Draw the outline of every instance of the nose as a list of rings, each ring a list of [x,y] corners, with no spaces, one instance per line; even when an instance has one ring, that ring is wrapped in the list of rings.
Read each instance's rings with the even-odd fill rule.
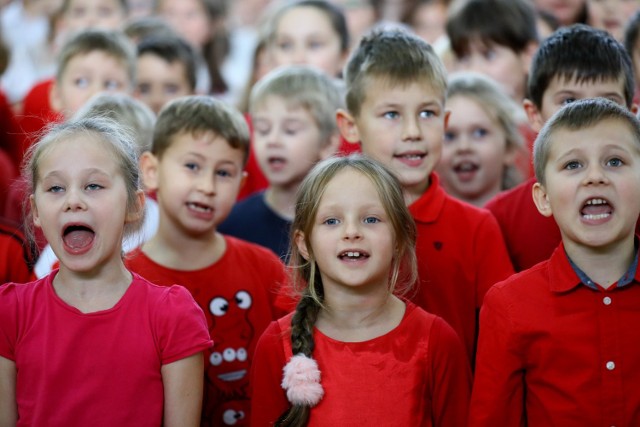
[[[344,219],[344,239],[349,241],[358,240],[362,238],[361,225],[359,221],[355,219]]]
[[[416,141],[421,139],[421,130],[417,118],[409,115],[404,118],[402,126],[402,139],[405,141]]]
[[[80,190],[72,189],[67,189],[66,194],[64,208],[65,211],[72,212],[81,211],[86,209],[86,204]]]
[[[588,166],[583,184],[588,185],[601,185],[609,183],[609,180],[605,171],[603,167],[598,164]]]
[[[307,62],[306,54],[306,50],[300,46],[296,46],[291,56],[292,62],[292,63],[297,65],[306,64]]]
[[[457,138],[455,146],[457,152],[466,152],[470,151],[472,145],[469,136],[465,134],[460,134]]]
[[[217,177],[214,172],[213,176],[208,174],[202,174],[198,177],[196,185],[197,190],[202,193],[209,196],[216,194],[216,179]]]

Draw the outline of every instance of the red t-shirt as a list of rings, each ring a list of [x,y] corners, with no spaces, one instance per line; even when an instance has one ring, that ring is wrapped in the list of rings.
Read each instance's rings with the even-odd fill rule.
[[[407,303],[405,314],[400,324],[387,334],[364,342],[343,342],[332,339],[314,327],[315,349],[312,356],[318,363],[324,395],[319,404],[311,410],[309,426],[466,426],[470,383],[471,379],[470,370],[461,342],[449,325],[440,318],[426,312],[411,303]],[[273,322],[260,338],[252,368],[252,409],[251,426],[259,427],[270,426],[290,405],[281,386],[283,368],[291,355],[290,326],[292,313],[277,322]]]
[[[599,426],[640,426],[640,327],[640,273],[636,270],[634,280],[625,287],[595,290],[583,285],[570,264],[561,244],[550,259],[495,286],[486,295],[480,318],[480,332],[469,426],[559,426],[568,427]]]
[[[36,279],[31,267],[34,261],[32,255],[20,230],[11,226],[0,220],[0,284],[11,282],[22,283],[26,283]]]
[[[57,270],[44,278],[24,285],[12,283],[0,287],[0,356],[15,362],[17,370],[16,395],[18,414],[18,427],[35,426],[94,427],[133,426],[159,427],[162,423],[164,400],[161,366],[203,351],[211,345],[203,313],[186,290],[180,286],[158,287],[135,275],[131,284],[118,303],[110,309],[86,314],[67,304],[57,296],[52,283]]]
[[[169,269],[153,261],[138,249],[126,256],[126,263],[129,268],[145,277],[152,282],[161,285],[177,283],[186,287],[204,311],[214,346],[206,355],[205,403],[203,409],[203,425],[222,425],[226,411],[233,411],[246,417],[249,411],[248,388],[250,367],[256,342],[269,323],[285,314],[275,307],[275,300],[281,285],[286,282],[285,267],[276,255],[266,248],[225,235],[227,248],[220,260],[205,269],[189,271]]]
[[[485,293],[494,284],[510,276],[513,271],[500,230],[493,215],[489,212],[458,200],[446,194],[440,185],[438,175],[433,172],[429,188],[419,199],[409,206],[410,211],[415,220],[418,232],[416,251],[418,262],[419,283],[413,301],[427,311],[441,317],[451,325],[461,338],[469,356],[469,360],[473,360],[477,329],[477,311],[480,307]]]

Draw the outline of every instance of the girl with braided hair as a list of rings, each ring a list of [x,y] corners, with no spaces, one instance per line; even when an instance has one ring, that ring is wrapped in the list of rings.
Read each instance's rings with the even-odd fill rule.
[[[415,225],[405,204],[399,181],[380,163],[360,155],[327,159],[312,169],[299,189],[292,229],[290,263],[295,285],[302,293],[295,311],[270,325],[257,343],[252,370],[251,426],[320,426],[339,425],[458,426],[466,423],[471,377],[465,352],[457,335],[444,320],[423,310],[402,297],[416,280]]]

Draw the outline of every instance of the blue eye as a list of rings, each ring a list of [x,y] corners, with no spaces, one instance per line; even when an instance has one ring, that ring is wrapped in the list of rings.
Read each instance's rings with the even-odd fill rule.
[[[569,161],[571,162],[567,162],[564,166],[564,169],[571,170],[577,169],[581,167],[581,164],[577,161]]]
[[[477,128],[473,130],[473,136],[476,138],[483,138],[487,136],[489,132],[486,129],[482,128]]]
[[[63,187],[55,185],[50,187],[46,190],[48,192],[55,193],[63,191]]]
[[[395,119],[399,117],[399,113],[396,111],[390,111],[383,113],[383,117],[390,119]]]
[[[327,218],[323,223],[323,224],[330,225],[336,225],[340,222],[335,218]]]
[[[98,190],[104,188],[104,187],[98,184],[88,184],[86,187],[87,190]]]
[[[621,159],[617,158],[612,158],[614,159],[610,159],[607,163],[608,166],[617,167],[619,167],[623,165],[623,161]]]
[[[435,112],[432,110],[423,110],[419,114],[421,118],[428,118],[436,116],[436,112]]]
[[[83,77],[79,77],[79,78],[74,79],[74,85],[80,88],[87,88],[89,85],[89,79]]]
[[[578,99],[572,97],[568,97],[561,100],[561,105],[566,105],[574,102]]]
[[[216,175],[220,177],[227,178],[232,176],[232,175],[229,171],[225,170],[218,170],[217,172],[216,170]]]
[[[368,217],[364,219],[364,222],[367,224],[372,224],[379,223],[380,221],[378,218],[374,217]]]

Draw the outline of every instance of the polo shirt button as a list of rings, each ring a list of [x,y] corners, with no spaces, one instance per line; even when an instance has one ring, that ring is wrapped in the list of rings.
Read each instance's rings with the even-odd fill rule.
[[[612,361],[608,361],[606,364],[606,368],[611,371],[615,369],[615,363]]]
[[[607,296],[603,298],[603,304],[607,306],[611,304],[612,300],[610,297]]]

